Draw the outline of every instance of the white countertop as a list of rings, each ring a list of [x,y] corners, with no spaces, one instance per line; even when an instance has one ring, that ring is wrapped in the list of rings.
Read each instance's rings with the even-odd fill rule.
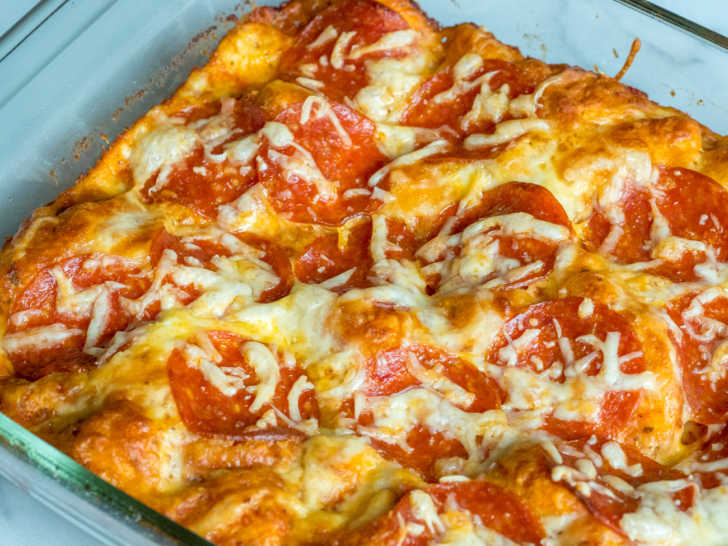
[[[51,544],[56,545],[76,545],[80,544],[92,546],[99,543],[15,486],[0,477],[0,546],[21,544],[30,546]],[[686,17],[724,34],[728,34],[728,12],[725,8],[725,0],[652,0],[657,3]],[[12,10],[0,10],[0,37],[22,16],[24,10],[31,8],[39,2],[32,0],[12,0]]]

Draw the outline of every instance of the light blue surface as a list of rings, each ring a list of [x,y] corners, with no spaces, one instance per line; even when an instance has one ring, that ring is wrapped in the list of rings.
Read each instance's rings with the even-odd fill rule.
[[[94,539],[60,516],[37,501],[26,493],[0,477],[0,535],[0,544],[10,546],[84,545],[93,546],[101,543]]]
[[[8,235],[35,206],[49,200],[93,163],[101,150],[98,139],[74,161],[74,142],[83,136],[104,132],[113,138],[135,118],[182,82],[189,67],[205,58],[200,48],[192,51],[173,68],[150,82],[147,77],[155,67],[169,66],[193,36],[214,22],[214,15],[222,9],[232,10],[236,0],[71,0],[44,25],[25,40],[0,67],[0,174],[6,203],[11,203],[0,220],[0,236]],[[617,73],[635,35],[643,39],[643,49],[624,81],[649,92],[652,99],[681,108],[713,128],[728,133],[728,54],[704,47],[689,37],[666,29],[658,23],[601,0],[510,0],[457,0],[454,5],[442,0],[419,0],[422,7],[446,24],[468,19],[483,23],[505,42],[517,44],[525,53],[551,61],[598,67],[609,74]],[[0,477],[0,545],[93,545],[99,543]],[[656,0],[658,4],[728,35],[728,14],[724,0]],[[20,10],[35,4],[34,0],[0,0],[0,36],[23,15]],[[115,109],[143,86],[150,91],[115,119],[111,119]],[[53,168],[57,174],[58,186],[47,174]]]
[[[0,37],[4,34],[15,24],[29,11],[34,7],[39,0],[5,0],[0,11]]]

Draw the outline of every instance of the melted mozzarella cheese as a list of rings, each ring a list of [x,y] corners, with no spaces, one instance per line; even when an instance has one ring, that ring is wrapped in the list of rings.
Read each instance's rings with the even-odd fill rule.
[[[439,432],[447,437],[458,439],[474,462],[478,459],[484,445],[503,434],[505,423],[505,416],[500,410],[493,410],[482,413],[469,413],[458,408],[441,396],[425,388],[417,387],[389,396],[375,397],[364,396],[361,400],[362,407],[372,412],[373,425],[358,429],[361,433],[384,442],[394,444],[409,453],[412,449],[407,443],[407,435],[416,425],[422,425],[434,433]]]
[[[383,154],[391,159],[410,153],[416,150],[419,144],[423,143],[429,143],[439,139],[440,135],[437,131],[425,128],[384,123],[377,123],[376,137],[378,148]]]
[[[296,284],[289,296],[268,304],[253,304],[229,316],[229,320],[235,321],[237,329],[240,333],[259,340],[284,346],[295,352],[303,351],[308,362],[314,362],[330,354],[336,342],[327,325],[327,319],[331,312],[336,298],[334,293],[315,285]],[[310,343],[314,338],[317,343]]]
[[[410,492],[408,496],[411,506],[413,517],[423,522],[431,534],[437,535],[445,531],[445,527],[438,514],[438,511],[431,496],[422,490],[415,490]]]
[[[539,119],[516,119],[501,122],[497,125],[494,133],[489,135],[483,134],[474,134],[467,137],[463,144],[466,149],[471,150],[499,145],[517,138],[529,132],[546,132],[550,131],[551,127],[547,121]]]
[[[330,63],[332,67],[339,70],[344,67],[345,57],[345,51],[357,32],[353,31],[348,31],[340,34],[335,43],[330,56]]]
[[[348,56],[351,59],[358,59],[367,54],[373,53],[406,47],[414,43],[417,36],[417,32],[411,29],[407,29],[386,33],[376,41],[366,46],[356,46],[352,48]]]
[[[270,142],[271,146],[278,148],[282,148],[293,145],[294,141],[293,135],[288,127],[282,123],[269,121],[260,129],[259,134],[265,137]]]
[[[231,367],[219,367],[215,361],[216,359],[214,355],[210,355],[205,349],[196,345],[187,344],[182,351],[188,366],[198,370],[202,373],[206,381],[213,386],[224,395],[230,397],[235,395],[240,391],[246,388],[245,381],[248,376],[243,368]]]
[[[416,163],[427,157],[441,153],[448,150],[451,146],[449,142],[443,139],[438,139],[414,151],[398,157],[375,172],[369,179],[368,183],[371,187],[376,186],[383,180],[385,176],[395,168]]]
[[[17,333],[7,334],[3,337],[2,344],[5,351],[11,354],[16,354],[24,351],[31,350],[40,351],[56,347],[64,343],[68,339],[76,336],[83,335],[83,331],[76,328],[69,328],[65,325],[59,323],[46,326],[33,327]]]
[[[461,57],[455,64],[453,67],[453,76],[455,81],[461,81],[469,78],[482,68],[483,64],[483,60],[481,56],[472,52],[468,52]]]
[[[564,361],[554,363],[550,368],[537,373],[530,368],[489,366],[490,373],[497,377],[508,394],[508,402],[504,405],[504,409],[530,411],[542,416],[552,412],[557,419],[594,422],[599,419],[602,403],[607,392],[645,389],[654,390],[657,384],[653,373],[626,374],[621,371],[621,364],[641,355],[634,353],[618,356],[620,333],[610,331],[603,341],[593,335],[580,336],[577,341],[590,345],[603,356],[603,363],[598,373],[591,377],[582,372],[597,355],[597,351],[575,361],[567,338],[558,340]],[[520,339],[511,341],[512,349],[504,348],[503,355],[514,363],[513,355],[523,344],[516,346]],[[553,381],[553,374],[559,374],[563,371],[565,378],[563,384]],[[535,334],[531,333],[528,339],[537,340]]]
[[[338,30],[331,25],[328,25],[317,37],[316,39],[307,46],[310,49],[315,49],[320,47],[332,41],[338,37]]]
[[[405,109],[410,95],[431,69],[434,62],[430,55],[423,51],[416,51],[402,59],[383,59],[366,63],[370,84],[360,90],[354,99],[354,103],[358,110],[371,119],[378,122],[384,122],[397,123]]]
[[[251,412],[257,412],[266,404],[271,403],[275,394],[276,388],[280,380],[280,371],[278,362],[275,356],[267,346],[261,343],[251,341],[246,343],[242,346],[241,350],[247,361],[254,369],[259,382],[255,388],[255,398],[250,407]]]
[[[314,95],[308,97],[304,102],[301,111],[300,122],[303,126],[311,119],[328,119],[335,129],[344,146],[349,148],[352,144],[350,136],[344,129],[339,119],[336,115],[327,99]],[[312,115],[315,107],[315,116]]]
[[[620,445],[615,442],[611,441],[606,443],[602,446],[601,453],[605,460],[609,463],[611,467],[618,470],[622,470],[629,475],[635,477],[642,475],[642,468],[641,464],[637,463],[633,465],[627,465],[626,456]]]
[[[288,395],[289,412],[290,418],[294,421],[301,421],[302,417],[300,411],[299,403],[301,395],[308,390],[313,390],[314,386],[310,382],[306,376],[302,375],[294,382]]]
[[[257,135],[253,134],[242,139],[231,143],[226,146],[226,150],[229,158],[234,161],[245,164],[250,163],[257,154],[259,149],[259,140]]]
[[[640,505],[637,511],[626,514],[620,519],[620,526],[628,537],[635,542],[658,545],[676,545],[695,544],[716,545],[723,544],[728,533],[728,488],[724,485],[698,493],[694,506],[685,511],[678,507],[671,497],[672,488],[668,482],[655,482],[636,488],[642,495]],[[665,487],[659,488],[659,483],[663,483]]]
[[[145,183],[154,173],[159,171],[157,181],[151,191],[155,191],[163,186],[169,173],[174,165],[189,155],[199,143],[198,135],[191,129],[184,126],[166,123],[159,126],[143,137],[135,146],[130,158],[130,164],[135,182],[140,185]]]

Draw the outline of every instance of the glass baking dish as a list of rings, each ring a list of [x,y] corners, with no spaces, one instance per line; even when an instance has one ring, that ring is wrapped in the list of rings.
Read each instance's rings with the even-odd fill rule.
[[[34,208],[51,200],[96,162],[110,142],[147,110],[170,95],[196,65],[202,65],[233,21],[225,17],[233,13],[241,15],[251,7],[236,0],[157,0],[148,3],[131,0],[44,0],[0,39],[0,181],[4,205],[0,225],[0,235],[8,237]],[[722,135],[728,128],[728,39],[640,0],[449,0],[419,0],[421,7],[444,25],[470,20],[485,26],[504,42],[519,46],[524,53],[554,63],[570,63],[614,75],[621,69],[634,38],[639,37],[643,46],[623,81],[648,93],[652,99],[684,111]],[[113,544],[207,543],[203,540],[106,483],[0,413],[0,474],[102,541]]]

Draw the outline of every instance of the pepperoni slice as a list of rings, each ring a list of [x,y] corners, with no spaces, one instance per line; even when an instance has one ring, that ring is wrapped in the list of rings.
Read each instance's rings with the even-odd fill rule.
[[[496,382],[484,374],[468,362],[439,348],[423,345],[411,345],[406,347],[387,351],[368,361],[366,365],[367,377],[365,392],[368,396],[390,396],[414,386],[420,385],[428,380],[427,372],[433,372],[446,378],[471,395],[467,403],[459,402],[455,404],[467,411],[479,413],[500,407],[502,393]]]
[[[438,348],[424,345],[411,345],[383,352],[365,363],[366,379],[361,392],[367,397],[388,397],[418,386],[425,385],[464,411],[479,413],[500,407],[502,393],[496,382],[481,372],[470,363]],[[408,433],[406,441],[408,448],[372,437],[373,445],[405,466],[415,469],[427,476],[431,475],[435,460],[450,457],[468,457],[460,441],[440,432],[434,432],[421,425],[417,425]],[[370,412],[364,410],[358,417],[359,424],[366,427],[376,425]]]
[[[389,244],[384,252],[384,257],[388,259],[407,259],[411,260],[415,258],[415,252],[418,246],[418,242],[414,234],[406,225],[403,221],[391,218],[386,218],[387,238]]]
[[[170,172],[164,174],[164,180],[160,180],[161,172],[153,176],[145,183],[142,193],[148,202],[171,202],[183,204],[202,216],[213,218],[219,206],[236,199],[257,182],[257,174],[252,163],[244,164],[233,162],[224,157],[220,158],[226,144],[236,138],[256,131],[262,127],[265,122],[262,109],[248,100],[224,99],[221,113],[215,117],[200,120],[199,117],[209,113],[216,106],[220,108],[219,103],[189,109],[181,113],[184,119],[196,120],[194,124],[199,126],[198,131],[204,135],[209,134],[213,142],[206,149],[202,146],[198,146],[193,153],[175,165]],[[217,135],[220,131],[224,135],[222,141]]]
[[[341,544],[365,544],[415,546],[431,544],[443,540],[450,527],[462,527],[462,515],[466,516],[474,525],[478,524],[492,530],[510,540],[521,544],[525,543],[538,544],[545,535],[543,528],[528,507],[516,496],[499,486],[489,482],[479,480],[473,481],[431,485],[424,489],[411,491],[401,498],[392,510],[361,530],[344,539]]]
[[[538,80],[532,79],[536,74],[519,70],[516,64],[498,59],[487,59],[469,67],[465,61],[479,59],[477,56],[469,55],[454,65],[445,66],[423,83],[413,94],[408,107],[403,116],[403,124],[432,128],[447,127],[460,136],[476,132],[488,133],[493,132],[496,123],[514,118],[508,111],[508,101],[522,94],[532,93],[545,74],[539,76]],[[483,86],[491,92],[490,104],[480,115],[468,116]]]
[[[294,262],[294,272],[299,281],[306,283],[322,283],[329,280],[328,287],[338,293],[342,293],[352,288],[368,286],[367,275],[371,266],[371,259],[368,248],[371,237],[371,221],[367,219],[360,220],[350,229],[341,229],[336,232],[320,236],[307,246]]]
[[[728,191],[714,180],[695,171],[681,168],[670,169],[666,168],[661,170],[659,182],[659,192],[656,199],[658,208],[669,224],[673,236],[704,242],[714,250],[719,261],[725,261],[728,256]]]
[[[346,106],[313,95],[304,102],[289,106],[276,117],[276,122],[286,125],[292,136],[290,140],[284,131],[280,139],[269,140],[259,159],[259,173],[268,190],[274,207],[293,221],[338,225],[348,218],[370,207],[370,193],[367,188],[368,177],[384,163],[385,157],[379,152],[374,137],[375,125]]]
[[[561,437],[570,438],[597,433],[609,437],[626,425],[639,399],[639,387],[636,380],[634,389],[609,390],[619,375],[626,377],[646,371],[641,345],[628,321],[621,315],[604,304],[586,299],[570,297],[532,305],[505,323],[486,356],[489,361],[506,369],[514,367],[527,369],[542,381],[574,386],[573,396],[552,402],[558,407],[546,418],[545,428]],[[601,400],[582,399],[585,379],[597,376],[607,389]],[[575,405],[583,408],[587,407],[596,414],[588,421],[566,420],[559,418],[560,409],[569,414]],[[535,409],[538,399],[516,401],[517,409]],[[614,367],[615,358],[619,368]]]
[[[279,280],[278,284],[272,286],[262,291],[257,297],[257,301],[261,303],[269,303],[288,295],[293,285],[293,275],[291,261],[283,249],[271,241],[250,233],[242,233],[237,235],[244,243],[258,249],[262,252],[262,260],[270,265],[273,271]]]
[[[324,10],[311,21],[300,33],[295,44],[282,56],[280,68],[284,78],[292,79],[303,77],[320,82],[324,87],[316,89],[337,100],[341,100],[345,97],[353,97],[369,82],[365,62],[385,58],[398,58],[406,55],[406,48],[399,46],[364,49],[381,39],[385,34],[408,29],[408,25],[401,16],[389,8],[369,0],[349,0],[334,5]]]
[[[462,211],[450,219],[446,230],[418,251],[421,262],[426,268],[432,290],[456,288],[464,284],[475,285],[498,279],[497,283],[508,288],[522,287],[546,275],[552,270],[560,244],[569,238],[571,226],[563,207],[547,189],[534,184],[519,182],[508,182],[485,192],[479,203]],[[554,225],[549,227],[543,221]]]
[[[92,363],[95,357],[117,331],[125,329],[133,318],[124,308],[123,299],[133,299],[142,295],[149,286],[148,278],[138,265],[117,256],[101,255],[84,255],[67,259],[40,271],[19,294],[13,304],[3,345],[19,377],[34,380],[51,373],[81,370]]]
[[[728,191],[709,177],[688,169],[663,167],[654,188],[627,186],[612,210],[606,211],[598,207],[590,219],[586,237],[587,247],[609,254],[619,263],[627,264],[657,260],[657,264],[646,269],[650,273],[667,277],[676,282],[698,281],[701,277],[696,267],[712,260],[725,261],[728,257]],[[681,244],[678,239],[688,240]]]
[[[579,497],[594,516],[620,534],[625,534],[618,523],[625,514],[637,511],[640,505],[639,497],[614,481],[615,477],[632,488],[656,481],[679,480],[687,477],[682,472],[665,467],[635,450],[613,442],[591,437],[558,444],[561,461],[556,462],[551,456],[547,457],[552,467],[552,479],[563,482]],[[695,490],[694,485],[688,485],[672,493],[673,500],[679,509],[685,511],[693,505]]]
[[[585,239],[589,248],[593,250],[601,249],[609,254],[619,263],[630,263],[649,260],[650,256],[649,242],[652,217],[648,190],[636,187],[627,187],[617,205],[621,212],[612,212],[613,220],[609,218],[607,212],[599,208],[595,210],[589,220]]]
[[[250,258],[254,261],[262,261],[270,267],[270,271],[277,277],[278,282],[262,288],[256,295],[256,301],[263,303],[274,301],[288,294],[293,284],[293,278],[290,261],[284,250],[267,240],[250,233],[240,233],[227,240],[223,245],[223,236],[219,240],[196,238],[178,238],[161,229],[152,241],[150,253],[153,265],[159,269],[159,264],[166,251],[170,251],[174,254],[169,255],[174,264],[191,267],[202,267],[213,271],[217,270],[213,260],[217,257],[234,257],[240,254],[239,241],[256,251]],[[193,284],[186,284],[179,287],[183,291],[178,297],[180,305],[189,304],[201,295],[199,289]],[[161,282],[176,284],[171,273],[166,273]]]
[[[540,185],[526,182],[511,181],[497,186],[485,192],[480,200],[476,205],[467,208],[457,216],[457,220],[453,227],[454,232],[460,231],[475,220],[483,217],[503,215],[521,212],[526,213],[539,220],[563,226],[571,230],[571,223],[565,211],[560,203],[548,189]]]
[[[688,294],[677,299],[668,306],[667,311],[676,328],[670,329],[671,338],[677,349],[677,358],[681,373],[683,389],[694,421],[704,424],[726,423],[728,414],[728,297],[717,289],[711,289],[699,294]]]
[[[187,428],[196,433],[238,435],[250,432],[249,427],[259,424],[255,429],[292,428],[311,418],[318,419],[318,407],[314,391],[304,372],[290,355],[285,355],[271,346],[242,338],[230,332],[210,331],[187,343],[183,349],[175,349],[169,357],[167,365],[170,387],[181,418]]]

